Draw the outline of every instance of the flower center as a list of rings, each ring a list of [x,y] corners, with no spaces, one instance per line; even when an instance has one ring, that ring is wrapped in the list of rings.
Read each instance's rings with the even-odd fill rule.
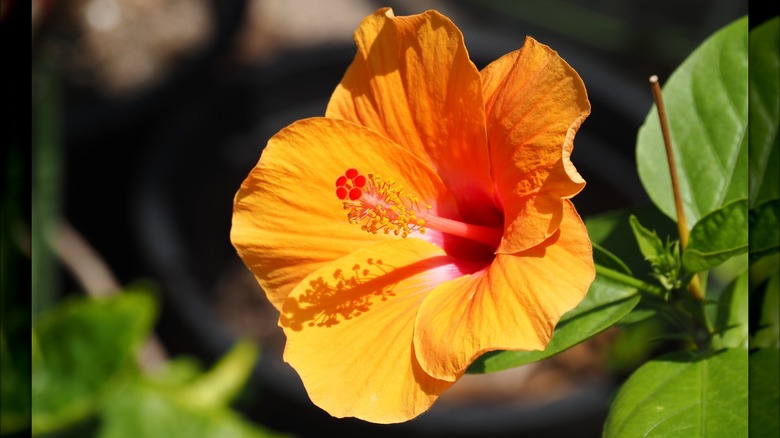
[[[394,180],[387,180],[373,173],[361,174],[355,168],[349,168],[336,181],[336,195],[342,202],[350,224],[360,224],[362,230],[375,234],[381,231],[385,234],[392,234],[405,238],[415,232],[425,235],[426,229],[433,229],[441,232],[479,242],[496,249],[504,231],[498,228],[471,224],[437,216],[431,213],[432,205],[425,205],[422,210],[418,197],[405,192]]]

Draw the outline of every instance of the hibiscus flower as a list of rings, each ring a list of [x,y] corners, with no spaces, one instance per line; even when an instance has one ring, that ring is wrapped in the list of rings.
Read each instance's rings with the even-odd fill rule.
[[[586,91],[577,73],[550,48],[528,37],[521,49],[503,56],[481,71],[470,61],[461,33],[449,19],[434,11],[398,18],[387,7],[364,19],[355,33],[356,56],[329,101],[325,116],[297,121],[274,135],[235,196],[231,241],[280,315],[279,324],[286,336],[284,359],[298,372],[312,401],[335,417],[356,417],[379,424],[406,421],[426,411],[465,371],[476,358],[491,350],[544,350],[561,315],[581,302],[595,276],[591,244],[583,224],[570,200],[586,184],[570,160],[575,134],[591,110]]]

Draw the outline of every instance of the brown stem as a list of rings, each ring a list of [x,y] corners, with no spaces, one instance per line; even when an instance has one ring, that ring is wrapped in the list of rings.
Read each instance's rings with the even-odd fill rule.
[[[668,123],[660,85],[657,76],[653,75],[649,79],[660,122],[671,179],[673,193],[677,218],[677,224],[681,248],[684,251],[687,246],[688,240],[688,226],[676,171],[676,167]],[[688,286],[689,291],[693,298],[701,302],[704,298],[698,276],[694,274]]]
[[[102,297],[117,293],[120,289],[120,285],[110,270],[99,255],[78,232],[66,222],[62,222],[59,227],[56,240],[55,250],[62,262],[91,297]],[[152,333],[137,355],[137,360],[142,369],[148,372],[152,372],[161,368],[167,362],[167,353],[161,341]]]

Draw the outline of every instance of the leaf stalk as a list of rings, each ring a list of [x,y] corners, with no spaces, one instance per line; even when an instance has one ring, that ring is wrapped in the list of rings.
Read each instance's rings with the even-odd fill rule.
[[[677,175],[671,137],[660,85],[657,75],[652,75],[649,80],[657,110],[662,132],[670,174],[677,218],[677,225],[681,248],[684,252],[687,246],[689,231]],[[704,296],[698,276],[694,274],[688,286],[688,291],[695,300],[702,301]]]

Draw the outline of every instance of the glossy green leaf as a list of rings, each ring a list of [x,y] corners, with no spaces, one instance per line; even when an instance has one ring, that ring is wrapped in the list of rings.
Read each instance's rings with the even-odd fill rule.
[[[663,87],[663,97],[670,128],[681,194],[689,226],[693,225],[702,217],[734,200],[748,197],[748,160],[747,153],[748,125],[748,43],[747,18],[745,17],[725,27],[706,40],[675,70]],[[676,218],[675,206],[665,148],[656,109],[652,107],[639,131],[637,143],[637,161],[640,178],[651,200],[670,218]]]
[[[504,351],[487,353],[474,362],[467,371],[471,373],[483,373],[499,371],[548,358],[588,339],[617,323],[630,312],[638,303],[640,299],[637,289],[619,281],[598,274],[595,280],[583,301],[574,309],[563,315],[554,332],[551,340],[546,349],[541,351]],[[624,274],[628,279],[632,277]]]
[[[715,330],[712,341],[712,347],[716,350],[726,348],[748,348],[749,337],[748,290],[748,270],[739,276],[720,293],[714,322]]]
[[[690,352],[679,351],[655,359],[644,364],[628,379],[617,393],[605,424],[604,437],[650,437],[719,437],[728,438],[748,436],[748,351],[743,349],[722,350],[709,358],[699,358]]]
[[[757,205],[750,210],[749,215],[749,249],[751,261],[755,261],[764,256],[780,251],[780,200],[776,199]]]
[[[780,436],[780,381],[778,371],[780,367],[780,350],[776,348],[764,348],[752,351],[749,357],[749,435],[753,437],[775,437]]]
[[[748,252],[748,201],[744,199],[732,202],[704,216],[692,229],[689,238],[688,246],[683,254],[683,266],[689,273],[698,272],[707,270],[722,263],[731,257]]]
[[[780,83],[777,79],[780,75],[780,18],[776,17],[753,29],[750,33],[749,55],[750,59],[749,79],[750,95],[749,103],[750,135],[749,162],[749,197],[751,207],[769,200],[780,198],[780,133]]]
[[[156,311],[154,300],[148,293],[127,292],[101,299],[76,298],[63,303],[51,311],[40,316],[33,325],[32,384],[32,430],[34,434],[48,432],[65,427],[92,414],[100,406],[102,398],[114,389],[122,373],[133,361],[134,353],[151,330]]]

